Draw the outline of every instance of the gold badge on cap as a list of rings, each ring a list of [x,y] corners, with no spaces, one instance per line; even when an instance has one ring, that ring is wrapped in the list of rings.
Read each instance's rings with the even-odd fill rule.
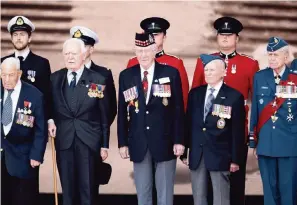
[[[79,30],[77,30],[74,34],[75,39],[76,38],[80,38],[82,36],[82,32]]]
[[[24,23],[24,19],[23,21],[22,17],[18,17],[16,23],[18,25],[23,25]]]
[[[274,42],[277,43],[278,43],[278,39],[276,38],[274,38]]]

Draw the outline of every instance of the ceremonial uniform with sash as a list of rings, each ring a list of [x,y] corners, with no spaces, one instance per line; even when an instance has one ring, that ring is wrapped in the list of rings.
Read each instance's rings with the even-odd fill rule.
[[[225,54],[221,51],[213,54],[219,56],[224,59],[227,66],[227,70],[226,75],[224,78],[224,83],[240,92],[244,96],[244,100],[246,113],[245,139],[247,144],[248,139],[248,119],[249,107],[247,103],[250,94],[251,94],[253,86],[253,77],[255,73],[259,70],[259,66],[257,61],[247,55],[238,53],[235,49],[232,53]],[[244,147],[245,155],[241,164],[241,169],[237,172],[231,174],[231,205],[245,205],[245,195],[246,165],[247,159],[248,147],[247,145]],[[243,29],[243,25],[236,19],[229,17],[223,17],[218,19],[214,23],[214,28],[217,30],[218,34],[226,35],[235,34],[239,35],[239,32]],[[199,57],[197,61],[192,83],[192,88],[194,88],[206,84],[205,80],[203,63]]]
[[[153,167],[155,167],[155,178],[159,205],[173,205],[173,195],[176,164],[176,157],[173,151],[175,146],[183,144],[183,125],[184,115],[182,93],[180,76],[177,70],[170,66],[160,64],[153,59],[149,68],[144,68],[138,64],[128,69],[121,71],[119,79],[118,126],[118,142],[120,150],[126,147],[129,149],[130,160],[133,162],[134,170],[134,177],[139,205],[152,205],[153,173]],[[140,48],[151,49],[153,55],[153,48],[149,47],[155,43],[151,34],[136,34],[136,46]]]
[[[184,66],[183,60],[175,56],[165,53],[163,49],[156,54],[156,61],[161,64],[168,65],[177,69],[179,72],[181,78],[183,95],[184,104],[185,108],[187,104],[187,99],[189,90],[189,86],[188,77],[186,70]],[[170,23],[166,20],[162,18],[156,17],[153,17],[145,19],[140,23],[141,28],[147,33],[157,34],[163,32],[166,36],[166,32],[170,25]],[[136,56],[128,60],[127,68],[129,68],[138,64],[139,64],[139,63]]]
[[[297,75],[289,70],[289,68],[283,65],[282,71],[278,73],[269,67],[256,73],[254,79],[254,87],[252,103],[250,131],[250,146],[257,149],[258,160],[263,184],[264,194],[264,205],[297,205],[297,148],[297,92],[296,88],[297,82]],[[266,50],[272,55],[280,49],[288,45],[284,40],[276,37],[271,37]]]

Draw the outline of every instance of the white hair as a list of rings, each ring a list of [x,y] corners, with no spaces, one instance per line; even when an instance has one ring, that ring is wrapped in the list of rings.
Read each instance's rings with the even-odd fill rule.
[[[279,51],[283,52],[287,57],[289,57],[290,51],[288,44],[287,46],[285,46],[279,49]]]
[[[83,41],[81,39],[75,38],[70,38],[66,40],[63,45],[63,52],[64,50],[66,45],[69,44],[75,44],[80,45],[81,49],[81,53],[85,53],[86,51],[85,45]]]
[[[15,66],[17,70],[20,70],[20,60],[18,58],[12,57],[8,57],[10,58],[6,58],[1,64],[1,69],[3,65],[11,66]]]

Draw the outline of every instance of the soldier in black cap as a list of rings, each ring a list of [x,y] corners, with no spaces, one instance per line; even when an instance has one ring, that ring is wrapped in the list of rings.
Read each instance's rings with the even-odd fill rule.
[[[7,28],[11,35],[11,40],[15,50],[16,51],[12,54],[1,58],[1,64],[7,57],[17,57],[20,61],[20,65],[22,72],[21,80],[33,85],[37,88],[44,94],[45,109],[45,115],[48,122],[48,129],[52,129],[53,124],[51,118],[50,103],[51,99],[50,94],[50,77],[51,71],[50,67],[49,60],[35,54],[30,50],[29,45],[32,39],[31,35],[35,28],[34,24],[30,20],[24,16],[14,16],[9,22]],[[37,174],[36,183],[40,182],[39,181],[39,174]],[[36,194],[38,193],[38,184],[37,187]],[[39,171],[39,167],[36,167],[37,171]]]
[[[224,81],[227,85],[233,88],[242,93],[245,99],[246,117],[245,144],[243,152],[244,152],[243,157],[244,156],[239,165],[239,171],[231,173],[230,183],[231,187],[230,193],[231,195],[230,199],[231,205],[245,205],[245,184],[246,166],[248,147],[248,126],[248,115],[249,107],[247,103],[248,98],[252,91],[253,83],[253,77],[255,73],[259,70],[259,66],[257,61],[246,55],[237,53],[236,49],[239,39],[239,33],[243,30],[243,26],[241,22],[234,18],[230,17],[221,17],[216,20],[213,25],[215,30],[217,31],[217,41],[219,49],[219,52],[212,54],[217,55],[224,59],[227,66],[227,71],[225,76]],[[205,84],[204,68],[200,58],[198,58],[192,84],[192,88]]]

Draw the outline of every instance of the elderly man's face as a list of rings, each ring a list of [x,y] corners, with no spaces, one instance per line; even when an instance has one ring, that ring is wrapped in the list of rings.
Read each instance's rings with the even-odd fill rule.
[[[11,36],[12,41],[12,45],[13,44],[15,49],[18,50],[22,50],[27,47],[31,40],[31,38],[27,32],[25,31],[17,31],[13,32]]]
[[[238,42],[238,36],[235,34],[220,34],[220,32],[217,36],[217,42],[221,51],[222,48],[223,50],[236,48],[237,40]]]
[[[22,73],[22,71],[17,69],[15,65],[9,64],[5,64],[5,63],[1,65],[1,78],[3,86],[6,89],[14,89],[18,81],[21,77]]]
[[[70,69],[74,71],[78,70],[83,65],[84,61],[84,53],[82,53],[81,46],[77,43],[67,43],[64,48],[63,52],[64,58],[64,62],[67,69]]]
[[[226,72],[224,65],[224,63],[220,60],[213,60],[205,66],[204,70],[205,78],[206,83],[211,85],[215,85],[220,82],[223,78]]]
[[[144,47],[140,47],[136,46],[135,49],[135,53],[139,62],[139,63],[144,69],[148,69],[152,64],[155,58],[155,55],[156,53],[154,49],[153,45],[149,45],[151,46]]]
[[[286,52],[284,52],[280,50],[273,52],[268,52],[268,63],[270,68],[275,69],[279,69],[283,67],[285,65],[286,61],[286,57],[287,57],[285,53]]]

